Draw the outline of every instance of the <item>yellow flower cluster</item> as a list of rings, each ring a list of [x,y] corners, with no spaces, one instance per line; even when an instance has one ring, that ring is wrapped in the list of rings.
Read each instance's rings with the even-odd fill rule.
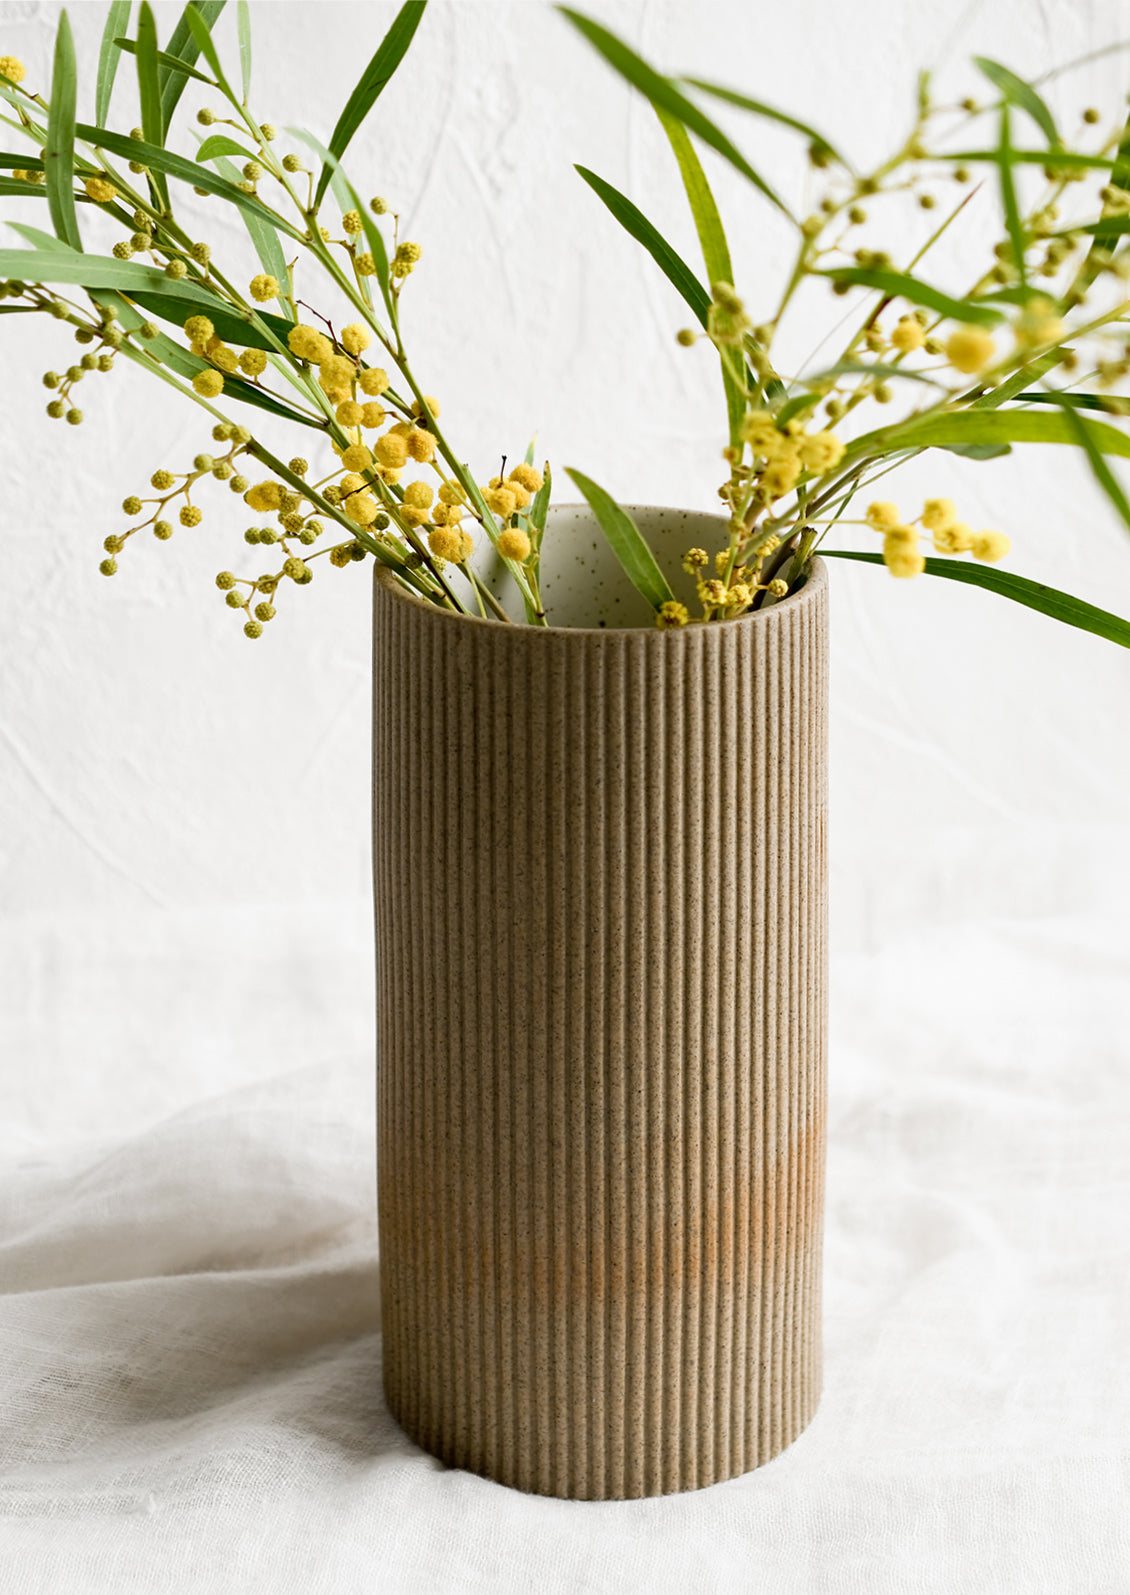
[[[23,62],[14,56],[6,55],[0,57],[0,74],[16,85],[22,82],[26,76],[26,68]]]
[[[958,520],[955,504],[948,498],[928,498],[917,521],[931,535],[935,551],[948,554],[971,553],[974,559],[985,562],[996,562],[1010,551],[1010,541],[1004,534],[989,530],[975,532],[965,523]],[[875,501],[870,504],[865,515],[866,525],[883,534],[883,559],[893,577],[908,578],[920,574],[925,568],[925,556],[919,551],[919,533],[915,522],[903,522],[897,505],[890,501]]]
[[[773,500],[790,491],[805,472],[815,476],[824,475],[839,464],[845,451],[844,443],[830,431],[806,432],[802,421],[795,417],[781,428],[771,411],[750,411],[743,419],[739,431],[742,442],[749,445],[757,461],[758,483],[764,498]]]

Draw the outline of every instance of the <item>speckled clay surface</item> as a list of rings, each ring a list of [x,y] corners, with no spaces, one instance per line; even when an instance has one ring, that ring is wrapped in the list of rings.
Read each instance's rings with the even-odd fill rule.
[[[384,1375],[388,1404],[407,1433],[442,1460],[522,1490],[582,1499],[622,1499],[698,1488],[759,1466],[789,1444],[813,1417],[821,1389],[821,1265],[825,1154],[827,584],[820,562],[802,590],[763,614],[709,627],[539,630],[447,615],[397,591],[377,570],[374,623],[374,848],[378,965],[378,1154]],[[557,510],[549,532],[584,555],[586,513]],[[725,522],[699,516],[692,540],[720,547]],[[665,542],[677,561],[689,528],[680,525]]]

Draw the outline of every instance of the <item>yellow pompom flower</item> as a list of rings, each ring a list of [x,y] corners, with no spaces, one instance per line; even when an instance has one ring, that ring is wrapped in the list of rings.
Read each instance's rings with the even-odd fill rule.
[[[368,492],[357,492],[349,497],[344,506],[346,515],[356,524],[362,526],[371,525],[379,512],[379,506]]]
[[[454,480],[446,480],[441,483],[438,493],[439,500],[446,505],[460,505],[466,502],[466,492],[460,483]]]
[[[210,369],[199,373],[193,378],[192,385],[197,394],[206,398],[216,398],[223,390],[224,383],[222,374],[218,370]]]
[[[418,527],[428,522],[429,514],[427,510],[405,503],[401,507],[400,512],[401,518],[406,525],[413,527]]]
[[[373,457],[369,448],[362,444],[354,444],[347,447],[342,453],[341,458],[342,464],[348,472],[356,472],[371,469],[373,462]]]
[[[252,299],[259,303],[263,303],[277,297],[279,293],[279,283],[273,275],[261,273],[252,278],[249,285],[249,291]]]
[[[362,323],[352,323],[345,326],[340,333],[339,340],[343,347],[349,355],[358,356],[371,345],[372,337],[369,329]]]
[[[973,545],[973,531],[966,523],[954,521],[934,531],[933,546],[940,553],[961,553],[970,551]]]
[[[506,489],[499,487],[492,487],[488,486],[483,491],[483,496],[487,505],[494,514],[504,520],[514,513],[516,502],[514,496]]]
[[[528,558],[531,551],[530,539],[525,532],[518,529],[507,529],[500,534],[497,543],[498,552],[505,558],[522,564]]]
[[[214,325],[208,317],[203,315],[192,315],[183,323],[183,330],[193,343],[206,346],[215,335]]]
[[[516,482],[532,494],[538,492],[543,484],[543,474],[530,464],[520,463],[509,473],[508,480]]]
[[[428,535],[429,549],[436,558],[457,563],[465,559],[470,551],[468,537],[460,528],[440,525],[433,528]]]
[[[963,326],[950,335],[945,345],[945,353],[950,364],[958,371],[964,374],[971,374],[981,370],[990,363],[995,352],[995,341],[982,327]]]
[[[656,614],[656,624],[659,629],[675,629],[687,625],[689,620],[689,613],[685,605],[676,601],[667,601],[660,606]]]
[[[26,76],[26,68],[23,62],[14,56],[5,55],[0,57],[0,73],[10,81],[17,84],[23,81]]]
[[[511,493],[515,499],[516,509],[521,510],[528,507],[531,502],[531,496],[528,490],[521,484],[511,479],[506,480],[505,489]]]
[[[432,433],[419,429],[413,429],[409,434],[407,441],[408,452],[412,459],[419,463],[428,463],[435,455],[435,441]]]
[[[375,429],[383,424],[387,415],[386,410],[379,404],[375,402],[368,402],[361,406],[361,425],[367,429]]]
[[[925,341],[925,332],[918,320],[912,314],[900,318],[890,335],[890,341],[893,347],[901,353],[912,352],[922,347]]]
[[[434,396],[426,394],[423,397],[423,403],[418,399],[413,401],[411,408],[412,415],[417,418],[423,417],[425,404],[433,416],[438,418],[441,412],[439,401]]]
[[[304,324],[299,324],[290,330],[287,336],[288,347],[299,358],[319,365],[330,357],[333,352],[331,341],[316,329]]]
[[[888,534],[884,539],[883,559],[892,576],[904,579],[921,574],[925,567],[925,558],[909,540]]]
[[[921,518],[923,526],[931,532],[945,531],[957,521],[957,511],[953,501],[947,498],[932,498],[926,500]]]
[[[971,542],[971,551],[974,559],[986,562],[994,562],[1006,556],[1011,548],[1010,540],[1006,535],[996,531],[984,530],[973,535]]]
[[[404,493],[404,503],[418,509],[429,509],[433,504],[435,495],[430,485],[421,481],[416,481],[406,487]]]
[[[798,446],[798,450],[802,464],[815,474],[824,474],[838,465],[845,451],[844,442],[827,431],[822,431],[801,437]]]
[[[766,411],[752,411],[743,418],[739,428],[739,436],[757,452],[763,453],[776,451],[782,440],[782,436],[771,413]]]
[[[235,374],[239,368],[239,360],[234,351],[222,343],[218,348],[210,351],[209,357],[218,369],[227,374]]]
[[[240,369],[244,375],[254,377],[263,373],[268,363],[265,351],[258,349],[244,349],[240,354],[238,362]]]
[[[320,376],[321,385],[328,391],[332,389],[349,389],[355,373],[355,368],[348,358],[330,353],[321,363]]]
[[[770,461],[760,479],[760,485],[771,498],[776,498],[790,491],[795,485],[801,470],[799,457],[792,453],[782,453]]]
[[[917,529],[910,525],[896,525],[885,529],[884,542],[885,548],[894,549],[900,546],[913,550],[917,550],[919,542],[919,535]]]
[[[261,512],[279,508],[282,497],[282,487],[275,481],[266,481],[253,485],[243,496],[244,502],[255,511]]]
[[[900,524],[900,517],[897,505],[891,501],[875,501],[870,504],[865,513],[865,519],[868,526],[872,529],[878,531],[885,531]]]
[[[99,203],[105,203],[114,199],[117,191],[113,184],[102,178],[92,176],[85,179],[84,184],[85,192],[89,198]]]
[[[371,368],[360,372],[358,379],[358,386],[365,395],[371,397],[377,397],[389,387],[389,379],[386,371],[381,368]]]
[[[335,414],[337,422],[344,427],[352,428],[361,424],[363,417],[363,406],[351,399],[343,402],[337,407]]]
[[[375,455],[382,466],[392,470],[401,469],[408,461],[408,443],[402,436],[390,432],[377,439],[374,448]]]
[[[347,494],[359,491],[366,486],[365,478],[356,472],[350,472],[342,478],[340,486],[343,492]]]

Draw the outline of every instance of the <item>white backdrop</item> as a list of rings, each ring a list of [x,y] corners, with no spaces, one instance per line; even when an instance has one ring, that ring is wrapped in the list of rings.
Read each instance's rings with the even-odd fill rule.
[[[238,503],[217,483],[200,529],[129,545],[112,582],[98,575],[102,539],[125,523],[118,507],[160,464],[181,470],[209,440],[193,409],[128,368],[83,383],[81,429],[48,421],[40,372],[69,363],[74,346],[46,321],[0,320],[3,576],[0,586],[0,1145],[26,1174],[84,1147],[145,1146],[160,1123],[225,1125],[290,1079],[340,1105],[360,1200],[368,1201],[373,984],[369,858],[369,565],[324,573],[288,598],[264,639],[249,643],[212,584],[217,569],[257,570]],[[1111,1217],[1129,1187],[1125,1022],[1130,871],[1130,653],[977,590],[835,562],[833,576],[831,851],[833,964],[829,1216],[829,1357],[868,1347],[840,1416],[876,1411],[896,1300],[912,1339],[964,1300],[999,1302],[994,1334],[955,1353],[955,1368],[993,1353],[1031,1370],[1079,1355],[1092,1372],[1067,1451],[1111,1458],[1110,1509],[1126,1499],[1127,1381],[1110,1383],[1118,1314],[1103,1296],[1090,1336],[1068,1314],[1062,1340],[1023,1347],[1024,1323],[1050,1323],[1041,1296],[1003,1295],[992,1245],[1074,1248],[1088,1238],[1123,1277],[1126,1247]],[[460,450],[485,474],[539,433],[539,455],[585,470],[625,501],[712,508],[719,475],[719,408],[709,351],[676,348],[682,303],[571,169],[588,165],[628,194],[698,262],[672,159],[655,118],[541,0],[433,0],[407,62],[347,159],[360,190],[386,194],[425,253],[405,295],[406,332],[425,388],[439,395]],[[968,57],[981,52],[1029,76],[1120,38],[1125,10],[1092,0],[987,0],[952,9],[916,0],[795,0],[787,6],[591,0],[588,9],[664,68],[730,83],[814,121],[863,164],[889,149],[910,124],[915,67],[934,64],[939,97],[980,92]],[[1011,535],[1009,568],[1130,616],[1130,540],[1073,451],[1016,452],[986,465],[930,453],[888,480],[890,495],[916,508],[925,494],[949,494],[967,520]],[[326,136],[360,66],[395,11],[391,4],[254,4],[256,114]],[[759,1543],[777,1546],[773,1590],[927,1589],[943,1534],[927,1556],[908,1531],[892,1560],[848,1554],[817,1576],[789,1557],[797,1526],[783,1507]],[[775,302],[789,239],[741,180],[707,156],[734,247],[736,282],[758,318]],[[973,1554],[939,1574],[938,1590],[1128,1589],[1106,1560],[1078,1583],[1077,1516],[1063,1519],[1026,1575],[993,1572]],[[801,205],[806,173],[801,144],[766,124],[719,116],[773,184]],[[0,44],[47,84],[58,5],[1,0]],[[1046,86],[1051,107],[1072,130],[1083,107],[1123,99],[1130,61],[1118,52]],[[1053,1463],[1024,1506],[1024,1478],[1009,1476],[1000,1520],[1019,1546],[1056,1491],[1055,1414],[1034,1398],[1047,1427],[1014,1439]],[[71,4],[87,113],[104,6]],[[937,1477],[984,1436],[974,1420],[985,1392],[962,1385],[929,1416],[971,1415]],[[889,1395],[879,1400],[886,1473],[922,1436]],[[534,1588],[499,1572],[414,1583],[395,1558],[386,1588]],[[792,350],[800,358],[842,313],[842,301],[814,294]],[[242,250],[239,224],[189,196],[197,236]],[[561,1587],[641,1589],[609,1540],[607,1567]],[[1077,1194],[1071,1224],[1038,1207],[1053,1174]],[[986,1220],[972,1191],[996,1160],[999,1205]],[[954,1257],[973,1260],[951,1296],[933,1295]],[[749,1588],[726,1562],[715,1581],[670,1588]],[[873,1490],[862,1494],[878,1528],[897,1505]],[[183,99],[181,150],[193,150],[188,116],[207,95]],[[960,250],[945,258],[956,290],[970,274]],[[234,61],[233,6],[215,36]],[[119,120],[135,121],[127,61]],[[154,6],[164,40],[180,7]],[[996,202],[969,211],[982,237]],[[1126,1551],[1110,1519],[1097,1541]],[[1080,1498],[1108,1500],[1087,1474]]]

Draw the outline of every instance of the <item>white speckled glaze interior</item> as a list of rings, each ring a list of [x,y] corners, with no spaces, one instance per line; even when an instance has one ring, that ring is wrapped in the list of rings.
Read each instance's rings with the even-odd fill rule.
[[[595,516],[587,505],[563,504],[550,507],[542,548],[541,567],[542,594],[551,626],[588,628],[654,627],[654,611],[635,589],[612,552]],[[711,513],[651,506],[623,506],[639,527],[676,596],[691,605],[694,601],[693,581],[681,570],[680,559],[687,548],[698,545],[712,553],[725,546],[728,517]],[[515,617],[522,616],[522,601],[510,576],[482,535],[472,565]]]

